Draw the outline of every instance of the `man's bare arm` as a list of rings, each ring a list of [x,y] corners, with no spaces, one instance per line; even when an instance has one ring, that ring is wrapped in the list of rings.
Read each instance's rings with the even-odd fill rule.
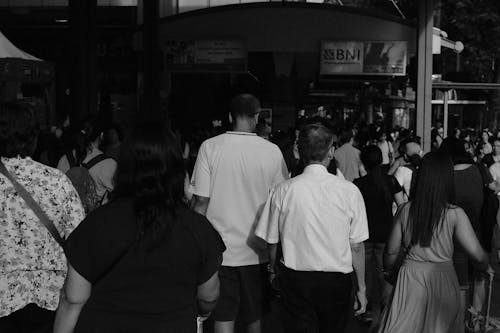
[[[207,213],[208,206],[210,199],[209,197],[205,197],[196,195],[193,195],[193,197],[191,201],[191,209],[204,216],[206,216],[206,211]]]

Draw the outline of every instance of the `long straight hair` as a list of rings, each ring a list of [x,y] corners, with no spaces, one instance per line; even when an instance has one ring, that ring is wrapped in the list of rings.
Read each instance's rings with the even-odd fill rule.
[[[153,239],[153,246],[169,235],[176,217],[177,210],[183,204],[185,171],[181,151],[178,142],[172,132],[160,125],[148,124],[138,126],[129,138],[122,144],[116,177],[116,185],[115,197],[134,197],[134,211],[138,227],[139,238],[146,236]]]
[[[411,242],[412,246],[418,244],[423,247],[428,247],[437,228],[443,219],[449,206],[454,203],[455,199],[453,165],[452,159],[446,154],[433,152],[427,154],[423,157],[421,166],[417,174],[417,179],[415,183],[414,196],[411,202],[409,213],[409,227],[412,235]]]

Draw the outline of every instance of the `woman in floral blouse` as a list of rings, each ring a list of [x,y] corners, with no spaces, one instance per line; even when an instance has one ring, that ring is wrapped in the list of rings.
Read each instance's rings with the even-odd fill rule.
[[[5,176],[0,174],[0,332],[51,332],[54,318],[54,311],[58,306],[59,292],[63,285],[67,269],[65,256],[63,250],[14,188],[12,184]],[[8,171],[28,192],[52,221],[63,238],[67,238],[71,231],[84,219],[84,211],[77,193],[65,175],[59,171],[36,162],[29,157],[33,152],[37,137],[36,119],[30,110],[21,105],[10,103],[0,105],[0,152],[1,160]]]

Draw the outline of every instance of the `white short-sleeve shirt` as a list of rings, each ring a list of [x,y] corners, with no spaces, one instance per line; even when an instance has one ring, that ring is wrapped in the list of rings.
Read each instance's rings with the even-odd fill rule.
[[[223,266],[241,266],[252,265],[268,262],[266,244],[254,235],[255,227],[270,190],[275,185],[288,178],[288,171],[282,154],[277,146],[262,138],[252,133],[240,132],[228,132],[207,140],[200,147],[191,182],[192,193],[199,196],[210,198],[206,216],[222,237],[227,248],[223,255]]]
[[[366,211],[362,195],[356,186],[350,182],[329,173],[323,165],[314,164],[306,167],[302,174],[278,185],[272,190],[256,228],[256,235],[270,244],[281,242],[283,254],[283,264],[290,269],[301,271],[316,271],[349,273],[353,271],[352,262],[351,243],[359,243],[368,239],[369,235]]]

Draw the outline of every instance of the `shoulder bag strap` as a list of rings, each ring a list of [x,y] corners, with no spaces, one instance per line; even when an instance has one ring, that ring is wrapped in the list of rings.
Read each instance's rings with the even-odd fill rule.
[[[57,242],[64,248],[64,241],[57,230],[54,224],[33,198],[22,185],[18,183],[16,179],[9,173],[4,164],[0,160],[0,173],[4,175],[11,182],[14,187],[16,191],[22,198],[28,206],[35,214],[38,218],[41,224],[43,224]]]

